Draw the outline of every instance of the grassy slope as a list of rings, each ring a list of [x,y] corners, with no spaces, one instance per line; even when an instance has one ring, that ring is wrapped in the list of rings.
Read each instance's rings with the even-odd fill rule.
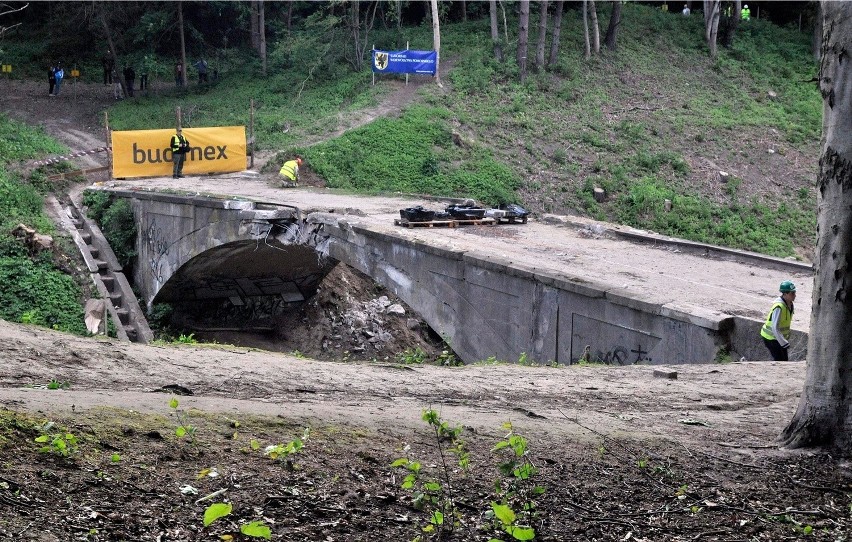
[[[519,83],[513,61],[498,65],[492,58],[486,20],[442,26],[443,57],[456,59],[446,90],[425,86],[420,104],[408,108],[399,118],[381,119],[329,141],[305,148],[304,142],[323,138],[337,127],[339,115],[378,103],[384,87],[370,87],[368,75],[342,71],[309,76],[292,69],[263,80],[233,70],[213,88],[120,104],[110,116],[116,129],[163,127],[172,124],[174,106],[181,105],[192,126],[248,123],[248,101],[255,99],[257,140],[261,148],[304,153],[310,166],[332,186],[369,192],[398,191],[472,196],[490,204],[514,199],[537,212],[581,213],[683,237],[781,255],[804,253],[812,245],[815,226],[813,183],[822,104],[815,86],[801,83],[815,75],[816,65],[809,52],[809,36],[754,19],[738,33],[732,50],[721,49],[718,60],[708,58],[699,16],[686,18],[629,2],[625,6],[618,50],[587,61],[582,59],[581,23],[575,11],[565,12],[560,63],[548,73],[531,75],[524,86]],[[378,44],[410,40],[413,48],[429,48],[429,28],[406,28],[402,36],[385,31],[374,34]],[[590,197],[594,186],[605,187],[610,198],[601,205]],[[717,181],[720,169],[733,174],[727,185]],[[672,212],[662,210],[666,198],[673,202]],[[453,131],[463,142],[453,143]],[[770,89],[779,96],[769,100]]]
[[[5,285],[0,291],[0,318],[11,321],[37,324],[80,334],[85,333],[80,289],[71,277],[56,268],[51,251],[30,256],[23,242],[12,237],[11,230],[20,223],[36,229],[39,233],[50,234],[54,231],[51,221],[43,212],[43,200],[38,188],[42,173],[37,173],[27,180],[6,168],[10,163],[42,156],[48,153],[61,153],[64,149],[40,130],[10,120],[0,114],[0,284]]]

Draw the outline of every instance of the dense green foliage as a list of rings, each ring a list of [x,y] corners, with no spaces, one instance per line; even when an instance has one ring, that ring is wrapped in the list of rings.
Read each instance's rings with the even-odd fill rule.
[[[0,115],[0,283],[5,284],[0,293],[0,318],[8,320],[47,326],[55,329],[77,333],[85,333],[80,289],[71,277],[58,270],[53,262],[51,252],[45,252],[31,258],[23,243],[12,236],[11,231],[19,222],[47,234],[53,233],[52,222],[42,211],[43,201],[35,187],[21,179],[20,175],[7,171],[6,163],[37,157],[50,152],[62,152],[62,147],[45,135],[43,131],[26,126]]]
[[[136,245],[137,228],[130,204],[126,198],[111,198],[108,193],[96,190],[86,190],[83,195],[83,203],[88,209],[86,215],[97,223],[114,253],[120,265],[125,268],[130,265],[137,254]]]
[[[821,98],[811,81],[817,70],[810,48],[811,31],[778,26],[759,18],[739,27],[731,48],[720,47],[716,59],[708,57],[700,12],[689,18],[638,3],[625,3],[616,51],[606,50],[586,61],[582,53],[582,21],[575,3],[565,3],[558,62],[520,83],[515,57],[517,21],[512,10],[506,10],[508,39],[502,63],[495,60],[489,34],[487,3],[468,3],[468,22],[460,22],[459,3],[440,2],[444,89],[424,85],[418,103],[394,117],[384,117],[334,138],[362,108],[375,107],[393,86],[382,84],[395,76],[381,75],[376,86],[370,85],[368,46],[360,59],[354,52],[349,4],[337,2],[267,3],[269,76],[261,76],[258,56],[248,48],[248,7],[234,3],[186,4],[190,62],[204,54],[221,78],[206,85],[195,84],[191,67],[189,89],[168,89],[117,104],[109,114],[115,129],[163,128],[173,125],[175,106],[181,106],[185,126],[248,125],[253,99],[256,148],[280,152],[265,171],[275,171],[284,159],[299,152],[329,186],[364,192],[405,192],[474,197],[489,205],[514,200],[537,212],[579,213],[692,239],[786,256],[813,245],[815,199],[809,176],[798,171],[779,194],[750,190],[747,174],[726,187],[714,187],[708,177],[712,170],[761,170],[760,175],[773,175],[762,159],[770,140],[779,157],[788,152],[815,157],[821,121]],[[108,8],[108,19],[125,23],[127,31],[117,35],[120,57],[136,64],[144,53],[155,59],[155,77],[169,81],[177,47],[173,4],[152,3]],[[403,3],[400,26],[391,4],[379,3],[377,23],[362,38],[383,49],[431,49],[432,39],[426,8],[418,3]],[[47,49],[12,37],[4,46],[23,63],[46,58]],[[103,39],[77,59],[97,76]],[[592,199],[593,187],[605,188],[609,197],[602,203]],[[39,7],[74,16],[79,16],[71,6]],[[601,25],[608,20],[609,3],[598,3]],[[539,8],[534,3],[529,28],[536,29]],[[661,210],[665,198],[673,202],[671,213]],[[536,37],[532,30],[529,55],[532,59]],[[96,37],[101,30],[86,19]],[[362,3],[362,22],[370,10]]]

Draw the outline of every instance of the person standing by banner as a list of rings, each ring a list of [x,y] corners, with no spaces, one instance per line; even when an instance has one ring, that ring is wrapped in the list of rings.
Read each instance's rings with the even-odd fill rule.
[[[186,153],[189,151],[189,142],[182,134],[182,130],[179,126],[171,139],[171,143],[170,147],[173,154],[173,178],[183,178],[182,171]]]

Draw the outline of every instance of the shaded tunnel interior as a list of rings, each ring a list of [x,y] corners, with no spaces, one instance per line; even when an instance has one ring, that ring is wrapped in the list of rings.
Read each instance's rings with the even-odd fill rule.
[[[274,318],[289,308],[297,306],[313,296],[322,280],[336,264],[336,260],[321,257],[312,247],[299,245],[284,245],[272,240],[265,242],[243,240],[224,244],[206,251],[191,259],[172,275],[156,295],[153,305],[168,303],[174,310],[174,318],[184,327],[247,329],[262,329],[269,326]]]

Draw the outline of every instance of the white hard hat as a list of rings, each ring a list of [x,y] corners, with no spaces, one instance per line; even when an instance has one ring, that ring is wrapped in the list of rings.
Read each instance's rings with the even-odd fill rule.
[[[746,4],[742,7],[744,7],[744,9],[748,9],[748,5]]]

